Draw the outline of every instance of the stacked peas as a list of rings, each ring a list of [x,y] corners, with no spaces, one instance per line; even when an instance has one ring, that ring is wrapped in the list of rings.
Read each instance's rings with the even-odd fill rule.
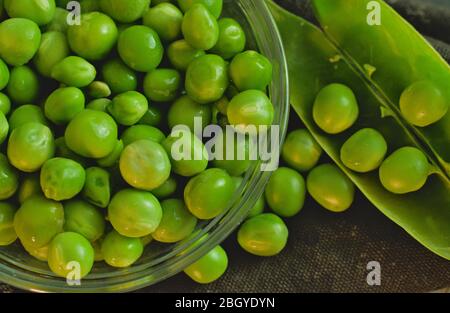
[[[5,247],[18,239],[28,253],[39,260],[46,261],[55,274],[65,278],[71,269],[71,262],[79,263],[82,278],[90,273],[95,261],[104,261],[112,267],[127,267],[138,261],[146,245],[153,240],[163,243],[174,243],[185,239],[194,233],[199,220],[209,220],[221,214],[227,208],[241,176],[250,167],[250,160],[209,162],[205,144],[193,133],[194,117],[201,117],[204,127],[213,123],[239,125],[271,125],[274,117],[273,106],[265,92],[272,78],[272,66],[269,60],[255,51],[245,51],[246,37],[241,25],[232,18],[221,18],[222,0],[154,1],[150,7],[150,0],[80,0],[82,13],[80,23],[64,9],[68,1],[30,1],[4,0],[0,12],[0,92],[0,166],[0,243]],[[197,282],[207,283],[218,279],[227,268],[228,260],[225,251],[219,246],[184,271]],[[179,138],[169,130],[176,125],[187,125],[192,131],[188,138],[191,150],[179,152],[187,155],[199,154],[189,160],[177,158],[172,149]],[[255,214],[260,211],[264,203],[260,201]],[[67,23],[72,17],[74,25]]]

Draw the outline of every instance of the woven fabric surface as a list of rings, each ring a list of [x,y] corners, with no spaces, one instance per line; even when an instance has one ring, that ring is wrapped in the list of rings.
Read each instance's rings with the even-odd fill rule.
[[[182,274],[159,284],[142,290],[140,292],[247,292],[255,293],[266,292],[426,292],[443,289],[450,286],[450,262],[439,257],[430,252],[414,240],[399,227],[390,221],[359,194],[355,203],[349,211],[343,214],[332,214],[319,207],[313,201],[308,200],[303,211],[297,216],[287,221],[290,233],[288,246],[279,256],[268,258],[260,258],[249,255],[241,250],[236,243],[236,235],[233,235],[223,244],[229,255],[229,269],[224,277],[217,282],[209,285],[197,285]],[[445,42],[450,43],[450,0],[391,0],[390,3],[422,32],[447,60],[450,60],[450,47]],[[308,2],[304,0],[278,0],[277,2],[293,12],[312,20]],[[367,266],[372,260],[381,264],[381,286],[370,287],[366,281],[368,273]],[[15,292],[14,288],[0,284],[0,292]],[[295,126],[300,121],[293,115],[291,124]]]

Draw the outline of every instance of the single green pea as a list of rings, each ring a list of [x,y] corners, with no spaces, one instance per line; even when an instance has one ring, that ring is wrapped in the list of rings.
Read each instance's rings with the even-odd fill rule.
[[[11,102],[9,98],[6,94],[0,92],[0,112],[2,112],[5,116],[8,115],[11,109]]]
[[[112,199],[108,209],[108,217],[115,230],[121,235],[133,238],[143,237],[152,234],[160,224],[162,217],[162,210],[161,205],[157,198],[152,194],[150,192],[131,189],[124,189],[117,193]]]
[[[97,159],[97,164],[102,167],[108,168],[118,164],[120,159],[121,154],[124,148],[124,144],[122,140],[118,140],[112,152],[107,156],[103,158]]]
[[[103,216],[96,207],[84,201],[78,200],[72,200],[64,203],[64,215],[65,219],[64,230],[67,232],[74,232],[80,234],[91,242],[95,242],[103,236],[105,228],[105,220]]]
[[[217,19],[219,18],[222,12],[223,4],[223,0],[177,0],[180,8],[183,12],[187,12],[194,4],[202,4],[210,11],[213,16]]]
[[[263,55],[255,51],[250,50],[236,55],[233,59],[230,65],[230,76],[233,82],[240,91],[253,90],[251,89],[261,90],[265,90],[272,80],[273,67],[270,61]]]
[[[68,43],[65,35],[58,31],[50,31],[43,34],[41,41],[40,46],[33,60],[35,66],[38,72],[42,75],[46,77],[51,77],[51,74],[53,67],[69,55],[70,52]]]
[[[203,284],[208,284],[213,282],[217,280],[225,273],[228,266],[228,259],[227,255],[225,251],[221,246],[217,246],[204,256],[200,259],[185,269],[184,272],[187,275],[193,280],[198,283]]]
[[[100,0],[100,6],[101,10],[111,17],[119,22],[124,23],[130,23],[134,22],[143,16],[144,12],[149,8],[150,4],[150,0]]]
[[[209,54],[200,57],[191,62],[187,70],[186,75],[185,87],[188,95],[195,101],[201,104],[208,104],[219,100],[224,94],[229,84],[228,77],[228,71],[226,62],[220,57],[216,55]]]
[[[292,217],[296,215],[300,212],[304,205],[306,194],[305,180],[299,173],[294,170],[284,167],[280,167],[272,175],[265,189],[265,197],[270,208],[278,215],[285,217]]]
[[[177,39],[181,34],[181,26],[183,18],[183,14],[176,6],[170,3],[161,3],[151,8],[144,14],[143,19],[143,25],[147,26],[155,30],[163,41],[171,42]]]
[[[447,113],[449,109],[449,105],[446,101],[442,91],[429,81],[421,81],[411,84],[402,94],[400,100],[400,107],[402,114],[409,123],[419,127],[426,127],[435,123],[442,119]]]
[[[323,164],[313,169],[309,174],[307,178],[307,189],[309,193],[320,205],[326,209],[337,213],[346,211],[352,204],[354,200],[355,190],[354,184],[352,182],[337,166],[330,164]]]
[[[258,132],[261,126],[271,126],[274,119],[274,107],[270,100],[264,92],[257,90],[249,90],[242,92],[233,98],[230,102],[227,108],[229,123],[234,126],[237,131],[244,132],[250,128],[254,127],[254,130],[248,130],[251,132]]]
[[[95,99],[91,101],[86,105],[86,109],[94,110],[96,111],[107,112],[107,108],[111,103],[112,102],[110,99],[104,98],[98,98],[100,99]]]
[[[120,34],[118,42],[118,51],[120,56],[124,63],[134,70],[141,72],[148,72],[157,68],[162,61],[164,49],[157,33],[152,29],[145,26],[139,25],[137,26],[132,26],[126,29]]]
[[[380,180],[383,186],[389,191],[396,194],[406,194],[420,190],[426,183],[429,175],[431,167],[425,154],[417,148],[411,147],[404,147],[397,150],[382,163],[379,173]]]
[[[38,25],[29,19],[19,18],[11,18],[0,23],[0,57],[7,63],[12,66],[22,66],[30,61],[38,50],[40,45],[41,37],[41,33]]]
[[[10,72],[8,67],[2,59],[0,57],[0,90],[3,90],[7,85],[9,81],[10,77]]]
[[[97,11],[97,12],[101,11],[100,4],[98,0],[81,0],[80,3],[81,8],[81,12],[87,13]]]
[[[301,172],[308,172],[317,165],[323,152],[322,149],[308,130],[304,129],[299,129],[289,133],[282,148],[282,158],[289,166]]]
[[[171,164],[168,155],[162,146],[158,143],[147,140],[139,140],[125,147],[120,158],[120,171],[124,180],[130,185],[138,189],[150,191],[159,187],[170,177],[171,169]]]
[[[258,215],[247,220],[240,228],[238,232],[238,243],[245,251],[258,256],[265,256],[265,257],[277,255],[285,248],[288,238],[288,229],[283,220],[274,214],[267,213]]]
[[[8,141],[7,153],[9,160],[14,167],[24,172],[37,172],[46,161],[53,157],[55,150],[54,138],[52,132],[47,126],[37,123],[27,123],[13,130]]]
[[[200,49],[193,48],[186,40],[182,39],[174,42],[170,44],[167,51],[167,55],[172,65],[178,70],[185,71],[188,67],[191,62],[196,59],[204,55],[205,55],[205,51]]]
[[[224,170],[212,168],[201,173],[189,181],[184,191],[184,200],[190,212],[199,219],[206,220],[212,219],[223,213],[228,207],[235,190],[233,182],[230,176]]]
[[[64,219],[64,211],[63,206],[59,203],[45,198],[41,196],[33,196],[24,202],[16,213],[14,220],[14,227],[17,234],[23,245],[32,248],[41,248],[49,244],[53,238],[55,236],[63,231]]]
[[[250,211],[249,212],[247,216],[247,218],[251,218],[259,215],[264,213],[265,208],[266,204],[264,195],[262,195],[257,201]]]
[[[101,208],[105,208],[109,205],[111,193],[110,178],[109,172],[101,168],[95,167],[91,167],[86,170],[86,179],[84,187],[82,191],[82,197],[87,201],[92,204]]]
[[[48,126],[48,123],[44,115],[44,113],[40,106],[32,105],[22,105],[16,109],[12,112],[9,118],[9,123],[11,131],[24,125],[28,123],[38,123],[43,125]]]
[[[207,168],[209,158],[207,150],[203,143],[199,138],[189,131],[180,131],[174,130],[162,144],[171,161],[173,172],[184,177],[191,177],[201,173]]]
[[[40,185],[40,178],[38,174],[31,174],[33,175],[29,175],[22,179],[20,186],[18,190],[18,200],[20,204],[23,204],[25,201],[34,196],[44,196]]]
[[[101,250],[104,259],[107,264],[113,267],[119,268],[123,268],[128,267],[135,263],[141,256],[144,248],[143,244],[139,238],[131,238],[120,235],[117,231],[112,231],[105,237],[102,243]]]
[[[223,18],[218,21],[219,31],[219,38],[217,43],[210,52],[212,52],[219,55],[225,59],[229,59],[240,53],[245,49],[246,41],[246,36],[244,31],[239,23],[235,19],[229,18]]]
[[[193,132],[195,132],[195,120],[198,119],[201,124],[202,130],[211,123],[211,107],[207,105],[200,104],[196,102],[187,96],[183,96],[175,101],[170,108],[168,114],[168,124],[171,129],[175,127],[180,125],[184,125],[188,127]]]
[[[330,84],[322,89],[317,96],[313,106],[313,118],[317,125],[324,131],[329,134],[338,134],[348,129],[353,126],[359,115],[359,109],[356,97],[352,90],[346,86],[341,84]]]
[[[72,160],[63,158],[54,158],[45,162],[41,169],[40,180],[41,186],[44,193],[47,198],[57,201],[67,200],[71,199],[80,193],[85,185],[86,175],[84,168],[78,163]]]
[[[156,127],[160,125],[162,121],[162,114],[161,109],[160,109],[156,107],[150,106],[146,113],[144,115],[138,123],[144,125],[152,126]]]
[[[54,0],[24,1],[4,0],[4,6],[6,11],[11,18],[24,18],[32,21],[41,26],[49,23],[54,18],[56,6]]]
[[[193,233],[197,224],[197,220],[188,210],[182,200],[175,199],[171,199],[162,202],[162,219],[159,226],[152,235],[156,241],[166,243],[176,243],[186,238]]]
[[[175,70],[171,69],[155,69],[147,74],[144,80],[144,93],[150,100],[158,102],[168,102],[174,100],[177,96],[179,91],[181,78],[179,73]]]
[[[164,184],[157,188],[153,190],[152,189],[152,194],[158,198],[159,200],[166,199],[170,197],[175,193],[177,189],[178,183],[176,179],[172,177],[170,177]]]
[[[158,143],[162,143],[166,138],[163,132],[155,127],[144,125],[136,125],[126,129],[123,133],[121,138],[123,141],[125,147],[137,141],[142,140],[149,140]]]
[[[111,105],[107,108],[108,112],[112,115],[117,122],[118,123],[125,126],[130,126],[136,124],[144,115],[147,112],[149,104],[145,96],[138,92],[134,91],[130,91],[116,96],[112,101]]]
[[[94,263],[94,249],[87,239],[81,235],[73,232],[67,232],[56,235],[49,246],[48,255],[48,264],[53,273],[61,277],[66,278],[75,270],[79,270],[80,279],[86,276],[90,273]]]
[[[96,76],[96,70],[94,66],[83,58],[76,56],[70,56],[65,58],[55,65],[54,66],[51,73],[51,77],[56,80],[66,85],[80,88],[85,87],[92,83]]]
[[[13,205],[5,202],[0,202],[0,246],[7,246],[13,243],[17,239],[17,235],[14,228],[14,217],[16,210]]]
[[[55,10],[55,12],[54,17],[51,22],[46,25],[45,25],[43,29],[47,32],[55,31],[60,32],[64,34],[66,33],[69,26],[67,22],[68,17],[69,13],[65,8],[67,7],[65,5],[64,8],[58,7]]]
[[[5,141],[8,135],[9,129],[9,125],[8,121],[3,112],[0,111],[0,145]]]
[[[124,64],[121,60],[117,59],[112,59],[104,64],[102,68],[102,75],[104,80],[110,88],[113,94],[120,94],[129,91],[135,91],[137,88],[137,78],[136,73]]]
[[[219,37],[219,27],[216,19],[203,4],[194,4],[185,14],[182,23],[182,32],[185,40],[194,48],[204,50],[208,50],[212,48],[217,44]]]
[[[104,82],[100,81],[93,81],[88,87],[88,93],[91,98],[96,99],[100,99],[108,97],[112,94],[111,90],[108,85]]]
[[[36,99],[38,95],[39,91],[39,81],[37,76],[31,68],[27,66],[20,66],[12,69],[9,82],[7,86],[7,91],[10,98],[13,102],[20,104],[33,103]]]
[[[67,36],[70,47],[76,54],[88,60],[96,61],[104,58],[114,47],[118,38],[118,30],[116,25],[110,17],[100,12],[91,12],[82,14],[80,19],[80,23],[69,26],[67,33]]]
[[[56,139],[55,140],[55,157],[61,157],[63,158],[72,160],[78,163],[84,167],[88,162],[86,159],[77,154],[68,147],[66,142],[65,137],[60,137]]]
[[[377,169],[382,163],[388,150],[388,146],[386,141],[381,133],[374,129],[367,128],[361,130],[356,133],[345,142],[341,149],[340,155],[341,159],[345,166],[354,171],[361,173],[366,173]]]
[[[0,153],[0,200],[4,200],[8,199],[14,195],[18,188],[19,184],[19,179],[17,171],[11,166],[6,157],[6,156]]]
[[[68,147],[75,152],[80,155],[87,158],[94,158],[98,159],[106,157],[116,148],[118,132],[117,125],[113,119],[106,113],[87,109],[81,112],[72,119],[66,129],[65,134],[66,142]]]
[[[39,248],[28,246],[26,243],[22,242],[21,243],[25,250],[27,252],[33,257],[38,260],[43,262],[47,262],[48,260],[48,254],[49,244]]]
[[[45,115],[49,120],[58,125],[66,124],[70,122],[75,116],[84,110],[85,106],[85,97],[82,91],[75,87],[63,87],[65,88],[60,88],[51,93],[47,99],[44,106],[45,111]]]

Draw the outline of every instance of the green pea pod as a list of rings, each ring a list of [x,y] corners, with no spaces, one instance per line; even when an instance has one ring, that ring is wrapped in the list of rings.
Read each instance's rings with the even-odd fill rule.
[[[348,59],[329,41],[322,31],[305,20],[286,11],[271,2],[268,2],[285,44],[285,51],[287,56],[290,77],[291,103],[293,107],[318,142],[336,163],[352,180],[369,200],[388,217],[403,228],[417,240],[432,251],[446,259],[450,259],[450,180],[435,163],[434,174],[430,176],[425,186],[419,191],[402,195],[397,195],[389,192],[381,185],[377,171],[366,174],[359,174],[351,171],[340,161],[340,149],[347,139],[358,130],[367,127],[375,128],[383,135],[392,151],[405,146],[421,147],[417,137],[397,118],[386,118],[379,112],[390,109],[376,91],[368,84],[366,79],[348,63]],[[328,135],[318,128],[313,119],[312,109],[316,95],[323,87],[336,82],[345,84],[353,90],[360,103],[360,117],[354,126],[347,131],[338,135]]]
[[[399,105],[401,96],[404,90],[414,83],[424,81],[430,82],[441,90],[443,101],[447,106],[450,102],[450,67],[447,63],[416,30],[388,5],[384,1],[356,0],[314,0],[312,3],[318,20],[325,32],[334,44],[338,46],[345,57],[349,58],[357,70],[364,74],[395,115],[402,116]],[[446,114],[435,123],[425,127],[416,127],[407,122],[403,121],[422,142],[450,178],[450,114],[447,109]]]

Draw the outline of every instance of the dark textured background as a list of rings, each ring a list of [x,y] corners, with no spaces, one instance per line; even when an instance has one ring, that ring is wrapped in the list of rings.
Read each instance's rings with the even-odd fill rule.
[[[141,290],[141,292],[334,292],[428,292],[450,286],[450,262],[432,254],[406,234],[403,230],[391,222],[359,195],[356,204],[347,212],[340,215],[329,213],[309,200],[301,214],[287,221],[290,233],[288,246],[281,255],[271,258],[260,258],[248,255],[237,246],[235,234],[224,243],[230,259],[229,270],[223,278],[214,284],[203,286],[195,284],[182,274],[157,285]],[[424,34],[429,37],[438,50],[450,60],[450,49],[444,42],[450,43],[450,0],[391,0],[390,2],[402,15],[406,17]],[[367,272],[366,267],[369,261],[379,261],[382,268],[382,284],[378,287],[369,287],[366,281]],[[308,17],[308,0],[276,0],[281,4],[295,13]],[[0,283],[0,290],[7,292],[16,290]],[[292,117],[293,125],[299,121]]]

